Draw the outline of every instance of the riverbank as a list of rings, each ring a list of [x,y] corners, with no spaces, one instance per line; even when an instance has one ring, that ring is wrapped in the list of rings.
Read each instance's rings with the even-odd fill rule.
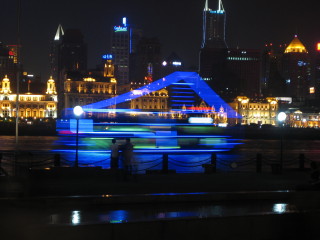
[[[226,135],[241,139],[272,139],[277,140],[281,138],[295,140],[320,140],[320,129],[310,128],[293,128],[287,127],[281,128],[273,126],[267,125],[257,126],[259,125],[244,125],[242,126],[236,126],[223,128],[221,127],[216,127],[212,126],[207,134]],[[56,129],[55,122],[52,121],[47,123],[39,123],[31,125],[25,124],[20,124],[18,130],[20,136],[57,136],[58,133]],[[0,135],[7,136],[15,136],[16,132],[16,127],[14,122],[0,122]]]

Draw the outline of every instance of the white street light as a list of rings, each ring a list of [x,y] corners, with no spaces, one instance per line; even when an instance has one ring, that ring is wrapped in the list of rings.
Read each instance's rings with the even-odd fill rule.
[[[277,116],[278,121],[282,123],[286,118],[287,116],[285,112],[280,112]]]
[[[73,111],[74,115],[78,118],[84,113],[83,108],[80,106],[75,106],[73,109]]]

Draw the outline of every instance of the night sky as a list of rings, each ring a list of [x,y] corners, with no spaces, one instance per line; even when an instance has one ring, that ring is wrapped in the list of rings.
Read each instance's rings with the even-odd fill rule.
[[[110,34],[112,26],[120,24],[123,16],[128,17],[128,22],[142,29],[146,37],[157,37],[162,44],[163,57],[168,56],[172,51],[176,52],[185,62],[186,67],[198,66],[198,53],[201,45],[202,27],[202,12],[205,0],[138,0],[93,0],[89,1],[63,0],[42,1],[36,0],[22,0],[21,27],[22,62],[26,71],[35,74],[41,74],[45,81],[49,75],[49,45],[55,34],[58,25],[62,23],[63,29],[76,28],[81,30],[88,45],[88,67],[93,69],[100,61],[101,55],[109,52],[109,46]],[[275,44],[288,43],[293,39],[294,34],[298,34],[299,39],[304,43],[309,51],[313,51],[316,42],[320,40],[319,13],[320,1],[316,0],[299,1],[279,0],[247,0],[243,1],[235,0],[224,0],[223,2],[227,15],[226,40],[229,47],[252,48],[262,48],[265,43],[271,42]],[[17,0],[1,0],[0,27],[0,40],[5,44],[15,44],[17,37]],[[217,8],[217,0],[209,0],[209,6],[212,10]]]

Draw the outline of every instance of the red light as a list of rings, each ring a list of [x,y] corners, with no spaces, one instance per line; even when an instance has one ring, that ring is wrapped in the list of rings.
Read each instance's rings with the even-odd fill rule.
[[[192,110],[205,111],[212,111],[213,109],[209,107],[196,107],[192,106],[194,107],[187,107],[188,110]]]
[[[320,43],[317,43],[317,51],[320,51]]]
[[[14,52],[13,51],[9,51],[9,55],[12,56],[14,56]]]

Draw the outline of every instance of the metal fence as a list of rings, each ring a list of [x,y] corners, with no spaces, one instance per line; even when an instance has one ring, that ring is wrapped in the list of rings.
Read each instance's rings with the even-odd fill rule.
[[[280,160],[278,155],[265,155],[258,153],[253,156],[247,156],[232,154],[219,154],[213,153],[193,154],[191,150],[189,154],[165,153],[159,154],[136,153],[133,162],[134,171],[140,174],[148,173],[155,171],[166,173],[172,171],[182,173],[213,173],[217,171],[250,171],[280,173],[285,169],[293,169],[304,170],[311,161],[302,153],[296,156],[291,156]],[[71,155],[66,155],[50,152],[19,152],[9,151],[0,153],[0,175],[5,176],[22,176],[28,173],[29,169],[49,169],[55,167],[74,167],[74,162]],[[110,154],[104,154],[102,158],[88,161],[79,161],[79,167],[93,167],[110,168]]]

